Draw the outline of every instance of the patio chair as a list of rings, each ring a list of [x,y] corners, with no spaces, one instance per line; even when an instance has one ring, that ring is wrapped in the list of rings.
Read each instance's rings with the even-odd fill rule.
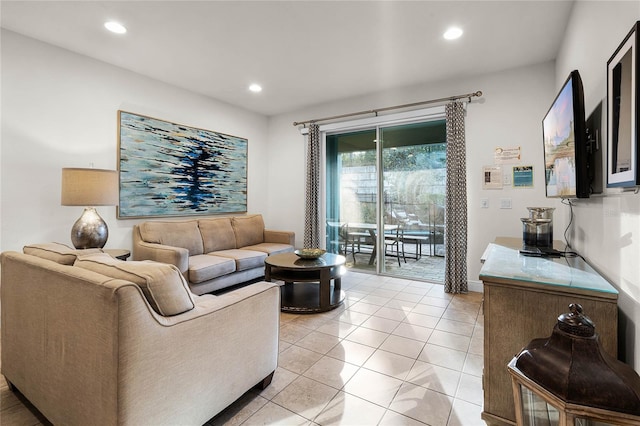
[[[397,258],[398,262],[398,266],[402,266],[400,260],[401,256],[406,264],[405,250],[404,252],[403,229],[400,225],[393,230],[388,232],[385,232],[384,237],[385,252],[385,256],[393,256]],[[395,254],[393,253],[395,249]]]
[[[339,252],[346,257],[350,251],[352,255],[354,264],[356,263],[355,250],[355,244],[358,243],[349,232],[349,228],[347,223],[345,223],[340,226],[339,231]]]

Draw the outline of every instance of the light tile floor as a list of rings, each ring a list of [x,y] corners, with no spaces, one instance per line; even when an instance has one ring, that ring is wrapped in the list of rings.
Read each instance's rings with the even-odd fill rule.
[[[481,377],[483,361],[483,317],[481,311],[482,293],[451,296],[443,292],[443,285],[359,273],[352,270],[342,279],[346,297],[344,305],[327,313],[307,315],[281,313],[279,365],[271,385],[263,392],[251,391],[209,422],[208,425],[385,425],[479,426],[485,424],[480,417],[483,401]]]
[[[344,305],[327,313],[307,315],[281,314],[279,365],[271,385],[261,392],[251,390],[206,425],[392,425],[473,426],[486,424],[480,419],[483,401],[481,379],[483,359],[483,317],[481,311],[482,294],[451,295],[444,293],[442,285],[366,274],[349,271],[343,279],[343,288],[347,294]],[[29,425],[48,424],[22,397],[9,391],[5,381],[0,380],[0,425]]]

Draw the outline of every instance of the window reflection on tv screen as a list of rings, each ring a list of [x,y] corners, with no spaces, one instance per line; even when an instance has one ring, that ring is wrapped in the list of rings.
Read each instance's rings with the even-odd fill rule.
[[[576,195],[575,135],[574,128],[573,82],[570,78],[559,94],[543,121],[546,193],[548,197],[571,197]]]

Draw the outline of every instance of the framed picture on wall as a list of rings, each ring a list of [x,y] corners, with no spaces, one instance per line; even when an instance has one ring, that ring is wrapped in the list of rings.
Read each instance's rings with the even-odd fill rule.
[[[118,218],[131,218],[220,214],[225,213],[243,213],[247,211],[247,139],[202,129],[190,127],[124,111],[118,111],[118,155],[120,187]]]
[[[640,171],[638,159],[639,152],[638,143],[638,125],[640,111],[638,107],[639,95],[638,75],[640,62],[640,55],[638,55],[639,41],[639,21],[634,26],[614,53],[607,63],[607,119],[608,123],[607,170],[607,187],[627,187],[640,185]]]

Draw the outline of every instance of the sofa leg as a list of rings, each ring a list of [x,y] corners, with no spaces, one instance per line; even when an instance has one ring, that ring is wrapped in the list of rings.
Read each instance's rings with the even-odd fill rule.
[[[275,371],[272,372],[260,382],[255,386],[258,389],[263,390],[267,388],[270,384],[272,381]]]
[[[8,389],[12,392],[16,392],[17,390],[17,388],[12,384],[14,383],[10,382],[5,376],[5,380],[8,386]]]

